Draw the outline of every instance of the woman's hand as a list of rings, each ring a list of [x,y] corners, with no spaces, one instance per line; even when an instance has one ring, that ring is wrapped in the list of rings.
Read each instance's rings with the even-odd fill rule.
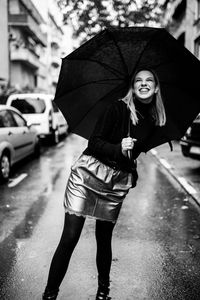
[[[128,138],[123,138],[121,143],[122,153],[124,156],[128,156],[128,150],[132,150],[134,146],[134,144],[137,140],[138,139],[134,139],[130,137],[126,137]]]

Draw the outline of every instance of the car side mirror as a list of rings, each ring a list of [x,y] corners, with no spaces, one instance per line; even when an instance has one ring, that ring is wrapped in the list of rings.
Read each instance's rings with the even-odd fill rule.
[[[30,126],[34,125],[29,121],[27,121],[26,124],[27,127],[30,128],[32,127]]]

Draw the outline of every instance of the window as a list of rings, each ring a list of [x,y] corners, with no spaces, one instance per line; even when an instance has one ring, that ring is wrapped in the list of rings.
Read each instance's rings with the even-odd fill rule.
[[[194,45],[194,53],[196,57],[200,59],[200,37],[199,37],[195,40]]]
[[[27,114],[42,113],[45,111],[46,106],[44,100],[39,98],[28,98],[24,99],[14,99],[11,104],[11,105],[17,109],[23,114]]]
[[[0,128],[3,128],[4,126],[3,116],[3,112],[1,110],[0,115]]]
[[[14,120],[12,115],[9,111],[5,110],[4,110],[0,112],[0,116],[1,124],[2,126],[0,127],[16,127],[16,125],[15,120]]]
[[[197,19],[199,19],[200,17],[200,0],[197,0],[197,11],[196,9],[197,13]]]
[[[17,124],[17,126],[22,127],[26,126],[26,121],[18,114],[14,112],[12,112],[12,114]]]

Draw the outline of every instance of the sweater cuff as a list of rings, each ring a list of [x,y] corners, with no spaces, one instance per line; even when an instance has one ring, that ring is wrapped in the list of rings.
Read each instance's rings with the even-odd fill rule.
[[[120,143],[116,145],[115,156],[115,160],[123,163],[127,163],[129,162],[130,164],[130,159],[128,157],[124,156],[122,152],[121,143]]]

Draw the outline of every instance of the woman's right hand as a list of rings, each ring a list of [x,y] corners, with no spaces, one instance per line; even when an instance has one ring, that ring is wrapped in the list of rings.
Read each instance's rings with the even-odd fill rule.
[[[127,157],[128,155],[128,150],[132,150],[134,146],[134,143],[138,140],[130,137],[125,137],[127,138],[123,138],[121,142],[121,144],[122,154]]]

